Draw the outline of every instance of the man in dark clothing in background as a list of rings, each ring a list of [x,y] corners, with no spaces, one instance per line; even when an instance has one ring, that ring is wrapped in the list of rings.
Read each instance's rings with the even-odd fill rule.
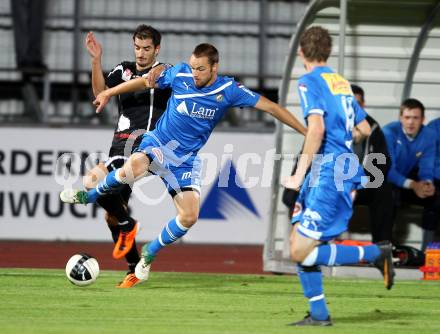
[[[358,190],[354,205],[367,205],[369,210],[372,241],[375,243],[386,240],[391,240],[393,227],[392,214],[389,209],[393,205],[390,198],[391,192],[391,186],[385,181],[391,165],[391,161],[384,135],[378,123],[368,114],[366,119],[372,129],[371,135],[364,140],[359,141],[356,128],[353,131],[353,140],[354,138],[353,150],[358,156],[360,162],[363,166],[366,174],[370,179],[371,188],[367,185],[365,189]],[[360,87],[356,85],[351,86],[354,95],[361,108],[365,108],[365,97],[364,90]],[[382,182],[378,182],[372,174],[369,167],[372,165],[379,170],[383,176]],[[383,156],[377,160],[375,156],[379,154]],[[371,183],[380,183],[376,186]]]

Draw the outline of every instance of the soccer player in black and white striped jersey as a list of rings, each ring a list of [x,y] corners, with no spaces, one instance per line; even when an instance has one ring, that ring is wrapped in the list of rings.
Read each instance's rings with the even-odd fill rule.
[[[170,89],[150,89],[141,92],[122,94],[117,97],[119,119],[115,129],[112,143],[109,153],[109,160],[101,162],[88,172],[84,180],[84,186],[89,189],[94,188],[98,182],[102,180],[108,172],[121,167],[132,150],[136,149],[140,142],[141,134],[154,129],[156,122],[165,110],[170,94]],[[161,34],[151,26],[139,25],[133,35],[133,45],[135,57],[135,61],[123,61],[112,69],[106,78],[104,77],[101,63],[102,53],[102,48],[92,32],[87,33],[85,44],[91,59],[93,92],[95,96],[104,90],[118,85],[126,81],[146,75],[153,67],[161,64],[156,60],[160,50]],[[119,259],[125,256],[129,270],[123,281],[117,285],[122,288],[129,288],[140,282],[133,273],[136,265],[140,259],[136,246],[135,237],[140,224],[130,216],[128,210],[128,203],[131,193],[130,185],[125,185],[121,192],[104,196],[99,199],[98,204],[106,210],[106,220],[115,244],[112,257]],[[131,148],[127,153],[126,146]]]

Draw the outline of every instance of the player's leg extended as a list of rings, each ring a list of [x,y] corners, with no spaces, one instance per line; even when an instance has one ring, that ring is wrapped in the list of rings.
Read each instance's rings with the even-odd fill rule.
[[[322,276],[318,266],[322,265],[329,266],[358,263],[361,260],[372,262],[379,268],[384,276],[384,280],[386,288],[390,289],[393,283],[393,279],[394,273],[392,265],[391,252],[391,247],[389,243],[378,246],[379,245],[363,246],[364,247],[320,244],[320,241],[311,238],[299,232],[300,223],[297,223],[292,231],[291,238],[291,256],[293,261],[298,263],[298,273],[305,297],[308,298],[310,306],[310,315],[303,320],[291,324],[298,326],[326,326],[331,324],[323,292],[322,283]]]
[[[310,239],[297,231],[296,231],[292,237],[291,252],[292,259],[296,262],[306,263],[310,265],[317,265],[334,266],[352,264],[356,264],[363,260],[367,262],[374,262],[379,256],[381,252],[378,246],[374,244],[369,246],[351,246],[332,244],[324,244],[315,246],[311,249],[302,247],[302,239]]]
[[[306,266],[322,265],[329,266],[334,266],[351,264],[355,264],[364,261],[372,263],[379,269],[384,276],[384,283],[386,288],[390,289],[393,284],[394,272],[392,260],[392,251],[391,244],[387,241],[367,246],[351,246],[332,244],[321,244],[311,249],[304,247],[304,239],[308,239],[307,235],[311,233],[299,222],[296,230],[294,230],[291,241],[291,252],[292,260]]]
[[[387,289],[390,289],[393,284],[394,269],[393,269],[391,244],[387,241],[367,246],[351,246],[323,243],[311,249],[307,249],[302,246],[301,239],[307,238],[325,242],[333,239],[346,230],[352,213],[352,200],[351,191],[352,185],[348,184],[345,191],[338,191],[334,186],[332,181],[328,182],[323,182],[321,186],[309,189],[302,207],[306,208],[294,218],[297,222],[291,245],[291,254],[294,261],[307,266],[321,265],[332,266],[356,264],[362,261],[373,263],[380,270],[384,277],[384,282]]]
[[[122,185],[132,183],[146,175],[150,162],[150,161],[146,154],[141,152],[137,152],[132,154],[122,168],[120,168],[107,174],[103,181],[99,182],[95,188],[86,192],[72,189],[65,189],[60,195],[61,200],[66,203],[83,204],[94,203],[102,195],[117,191]]]
[[[141,260],[137,266],[135,271],[136,277],[142,280],[147,280],[151,264],[154,260],[158,252],[164,247],[176,241],[185,235],[188,231],[197,221],[200,208],[200,197],[199,192],[192,190],[177,193],[173,198],[177,211],[177,216],[168,222],[156,239],[147,244],[142,247],[142,256]]]

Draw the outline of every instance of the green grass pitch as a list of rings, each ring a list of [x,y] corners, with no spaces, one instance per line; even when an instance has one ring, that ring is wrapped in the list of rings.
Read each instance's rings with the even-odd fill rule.
[[[1,334],[14,333],[79,333],[83,334],[98,333],[168,333],[172,334],[249,333],[279,334],[286,333],[418,333],[434,333],[440,329],[440,282],[414,281],[398,281],[392,291],[385,290],[381,281],[371,280],[325,279],[325,292],[334,324],[332,328],[294,328],[286,325],[290,322],[301,319],[307,310],[307,304],[297,278],[289,275],[279,276],[199,274],[189,273],[166,273],[152,272],[148,282],[131,289],[118,289],[114,287],[125,273],[110,271],[103,271],[95,284],[85,287],[77,287],[68,282],[62,270],[18,269],[0,269],[0,330]]]

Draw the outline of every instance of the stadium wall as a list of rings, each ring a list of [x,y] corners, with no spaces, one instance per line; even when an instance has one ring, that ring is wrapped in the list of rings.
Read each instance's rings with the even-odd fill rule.
[[[0,190],[0,240],[19,239],[23,240],[108,241],[108,231],[103,220],[103,210],[93,205],[84,206],[61,204],[58,193],[66,186],[81,187],[81,180],[85,170],[96,163],[96,159],[105,157],[104,147],[108,147],[112,139],[112,132],[102,129],[4,128],[0,132],[0,179],[2,186]],[[242,134],[215,132],[200,154],[204,162],[202,177],[202,202],[199,222],[183,240],[188,243],[241,244],[263,245],[269,222],[269,211],[274,153],[274,134]],[[160,179],[156,177],[148,177],[136,184],[130,207],[134,215],[143,225],[137,239],[146,241],[156,237],[165,223],[175,215],[174,207]],[[66,174],[65,163],[57,163],[59,156],[68,151],[71,173]]]

